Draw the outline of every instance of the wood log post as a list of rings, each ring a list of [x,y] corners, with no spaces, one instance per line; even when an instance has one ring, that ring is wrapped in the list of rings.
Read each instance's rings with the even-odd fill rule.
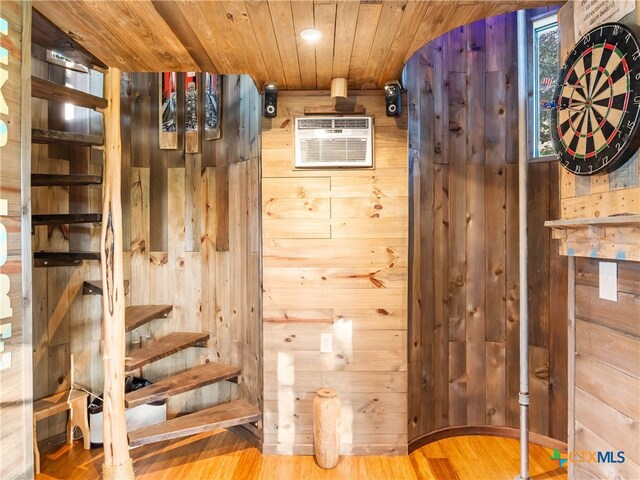
[[[104,137],[105,141],[102,227],[101,234],[101,272],[103,288],[103,343],[104,384],[103,425],[104,460],[103,475],[104,480],[134,479],[132,462],[129,453],[126,425],[124,395],[125,323],[125,306],[123,272],[123,253],[121,187],[121,143],[120,120],[120,69],[110,68],[105,77],[105,95],[108,105],[104,112]]]

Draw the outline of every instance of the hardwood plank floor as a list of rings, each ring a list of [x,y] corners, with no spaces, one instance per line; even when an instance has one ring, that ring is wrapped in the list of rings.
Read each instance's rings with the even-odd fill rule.
[[[221,430],[207,434],[202,434],[180,440],[149,445],[131,451],[137,480],[319,480],[353,480],[362,479],[391,480],[476,480],[513,479],[519,468],[519,448],[517,440],[483,436],[469,436],[444,439],[421,448],[409,455],[393,456],[343,456],[334,470],[322,470],[311,456],[262,455],[246,441],[230,432]],[[103,458],[102,449],[84,450],[77,440],[72,446],[66,445],[55,448],[41,457],[41,474],[36,476],[36,480],[99,480]],[[532,444],[530,450],[530,475],[533,480],[567,479],[566,470],[550,459],[551,450]]]

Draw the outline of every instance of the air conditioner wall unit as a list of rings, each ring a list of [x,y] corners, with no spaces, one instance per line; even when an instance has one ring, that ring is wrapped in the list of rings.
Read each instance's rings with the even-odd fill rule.
[[[295,138],[295,156],[294,164],[296,168],[349,167],[361,167],[365,168],[373,166],[373,118],[368,116],[338,117],[323,117],[316,116],[296,118],[294,134]]]

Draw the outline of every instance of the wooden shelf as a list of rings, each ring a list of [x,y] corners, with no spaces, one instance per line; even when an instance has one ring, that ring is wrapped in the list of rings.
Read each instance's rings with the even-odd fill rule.
[[[205,364],[197,366],[179,374],[165,378],[151,385],[129,393],[125,395],[125,404],[127,408],[131,408],[140,405],[162,400],[195,389],[218,382],[231,379],[236,378],[240,375],[240,369],[232,366],[220,363],[205,363]]]
[[[102,184],[102,177],[97,175],[89,175],[75,174],[71,175],[53,174],[31,174],[31,187],[52,186],[75,186],[98,185]]]
[[[545,226],[553,228],[564,229],[570,229],[594,227],[621,226],[640,226],[640,215],[620,215],[616,216],[588,218],[546,221]]]
[[[190,347],[204,344],[209,338],[209,334],[205,333],[194,333],[176,332],[161,338],[150,341],[146,346],[129,352],[125,359],[125,372],[127,375],[131,374],[136,370],[148,364],[173,354]]]
[[[69,224],[92,223],[101,223],[102,219],[102,214],[92,213],[75,213],[71,214],[38,214],[32,215],[32,226],[53,225]]]
[[[32,97],[49,100],[57,102],[70,103],[77,106],[93,109],[105,109],[108,104],[107,100],[78,90],[73,89],[57,83],[34,76],[32,76]]]
[[[102,136],[98,135],[78,133],[32,128],[31,141],[37,144],[57,144],[83,146],[99,146],[104,144],[104,140]]]
[[[173,310],[173,305],[138,305],[136,306],[131,306],[126,308],[125,313],[125,331],[128,332],[145,324],[155,319],[162,318],[167,318],[168,314]]]
[[[84,260],[95,260],[100,261],[100,252],[61,252],[37,251],[34,254],[34,267],[49,267],[72,266],[80,265]]]
[[[83,295],[102,295],[103,292],[102,287],[102,280],[92,280],[94,281],[85,280],[83,284]],[[124,279],[124,284],[125,296],[129,291],[129,281]]]
[[[545,226],[552,229],[552,238],[560,241],[560,255],[632,261],[640,261],[640,245],[637,240],[640,223],[640,215],[619,215],[615,216],[545,221]]]
[[[146,427],[128,433],[129,443],[131,447],[173,439],[233,426],[255,422],[261,419],[261,411],[244,400],[235,400],[230,402],[219,405],[186,415],[175,418],[166,422]]]

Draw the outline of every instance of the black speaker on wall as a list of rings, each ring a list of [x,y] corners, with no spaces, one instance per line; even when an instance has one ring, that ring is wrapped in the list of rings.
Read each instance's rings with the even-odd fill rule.
[[[278,90],[277,85],[270,83],[265,84],[264,91],[264,108],[263,110],[265,118],[275,118],[277,115],[277,94]]]
[[[395,81],[391,82],[387,82],[384,87],[386,106],[386,115],[389,117],[398,117],[401,113],[401,87],[399,82]]]

